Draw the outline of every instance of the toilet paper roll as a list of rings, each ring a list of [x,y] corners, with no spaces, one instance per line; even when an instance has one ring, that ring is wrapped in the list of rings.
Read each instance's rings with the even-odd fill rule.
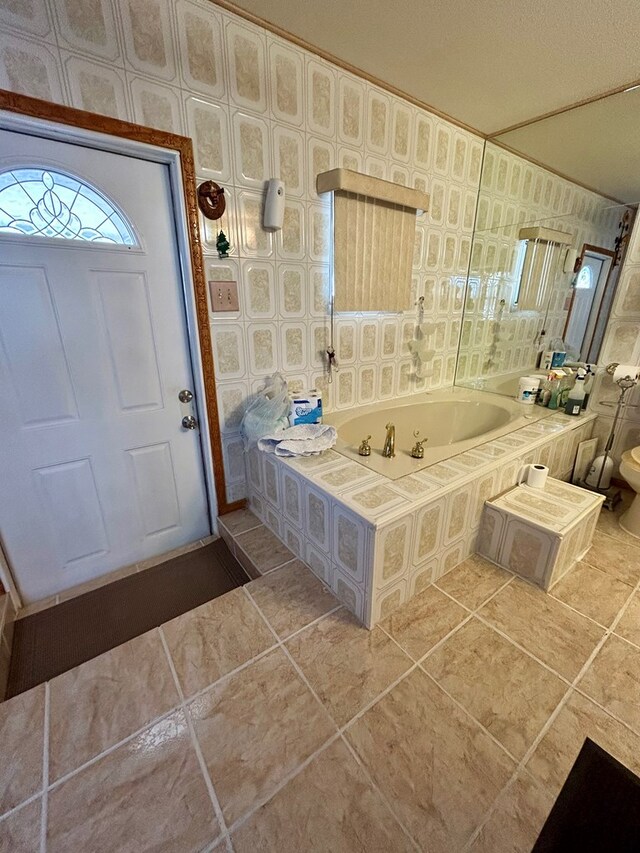
[[[637,381],[640,374],[640,366],[625,364],[618,364],[613,374],[613,381],[616,382],[621,379],[630,378]]]
[[[549,472],[548,467],[538,464],[532,464],[527,467],[526,478],[526,482],[530,487],[538,489],[544,489]]]

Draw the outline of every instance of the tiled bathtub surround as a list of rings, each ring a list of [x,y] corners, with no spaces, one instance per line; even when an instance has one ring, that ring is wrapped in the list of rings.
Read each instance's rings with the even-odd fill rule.
[[[376,473],[332,450],[313,457],[284,459],[253,450],[247,456],[251,509],[336,595],[366,626],[372,627],[435,580],[445,574],[476,551],[484,501],[515,485],[521,466],[535,461],[549,466],[553,477],[569,478],[579,442],[590,436],[595,418],[591,414],[575,420],[558,413],[413,474],[393,480]]]
[[[365,630],[304,566],[280,568],[0,706],[3,766],[0,788],[0,849],[17,853],[94,850],[104,853],[156,850],[300,853],[320,849],[337,853],[470,851],[474,853],[528,853],[586,737],[590,737],[636,773],[640,772],[640,718],[638,714],[640,546],[626,543],[612,515],[602,515],[594,546],[579,567],[547,594],[476,556],[440,578],[371,631]],[[240,512],[229,524],[244,529],[256,522]],[[625,582],[616,577],[625,562]]]
[[[347,72],[205,0],[94,0],[41,0],[36,3],[1,1],[0,87],[189,136],[193,139],[198,181],[212,179],[224,185],[228,209],[220,222],[201,221],[207,280],[233,279],[240,282],[240,311],[211,317],[228,499],[240,499],[246,492],[239,423],[246,402],[268,375],[280,369],[294,390],[321,385],[328,327],[327,310],[330,250],[330,204],[315,191],[316,174],[340,166],[428,192],[431,198],[429,214],[417,218],[409,306],[424,295],[425,321],[421,328],[436,356],[418,372],[406,343],[415,336],[416,313],[339,315],[336,326],[337,373],[324,402],[338,409],[452,385],[482,161],[482,139]],[[534,202],[539,215],[557,216],[574,212],[582,222],[596,213],[599,197],[509,154],[495,165],[497,198],[490,214]],[[287,199],[283,231],[273,234],[261,229],[263,182],[274,175],[285,180]],[[229,260],[218,260],[215,243],[220,226],[233,245]],[[486,325],[473,333],[490,335]]]

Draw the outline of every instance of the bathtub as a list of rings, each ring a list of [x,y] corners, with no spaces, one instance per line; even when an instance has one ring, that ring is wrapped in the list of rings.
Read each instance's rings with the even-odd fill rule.
[[[334,450],[374,471],[394,480],[476,447],[553,413],[541,407],[523,404],[496,394],[456,387],[445,390],[432,392],[328,414],[322,420],[337,427],[338,440]],[[382,456],[387,422],[395,425],[395,458],[386,458]],[[426,437],[423,459],[413,459],[410,452],[416,441],[415,431],[420,440]],[[359,443],[370,434],[371,456],[363,457],[358,454]]]

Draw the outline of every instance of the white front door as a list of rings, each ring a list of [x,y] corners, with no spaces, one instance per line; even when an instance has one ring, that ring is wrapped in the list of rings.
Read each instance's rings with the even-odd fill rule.
[[[24,602],[35,601],[122,567],[210,534],[199,431],[183,429],[181,419],[196,409],[179,401],[178,393],[193,386],[168,170],[166,166],[131,157],[0,130],[0,541]]]

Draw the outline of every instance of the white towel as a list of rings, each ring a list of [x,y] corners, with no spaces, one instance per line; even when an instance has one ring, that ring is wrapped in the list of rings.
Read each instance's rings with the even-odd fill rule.
[[[258,447],[262,451],[284,457],[299,456],[308,456],[318,454],[334,446],[337,439],[337,432],[334,426],[320,424],[300,424],[263,437],[257,441]]]

